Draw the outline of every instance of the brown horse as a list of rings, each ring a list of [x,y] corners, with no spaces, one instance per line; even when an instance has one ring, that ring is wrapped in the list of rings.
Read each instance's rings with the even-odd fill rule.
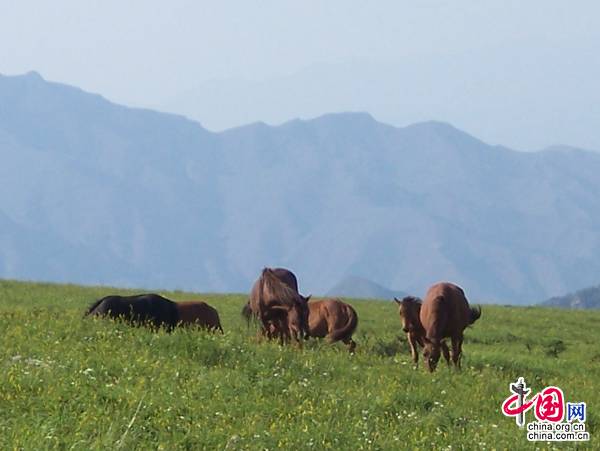
[[[307,298],[302,297],[297,291],[281,280],[271,268],[264,268],[261,275],[252,288],[249,300],[250,310],[261,322],[264,334],[268,336],[273,329],[273,325],[287,333],[279,334],[282,344],[286,336],[292,336],[297,342],[302,337],[306,337],[308,333],[308,313]]]
[[[425,331],[419,318],[422,302],[420,298],[412,296],[406,296],[401,301],[394,297],[395,302],[399,305],[399,313],[402,326],[402,330],[406,333],[408,342],[410,346],[412,358],[416,369],[418,365],[418,357],[417,344],[424,348]],[[446,361],[450,366],[450,359],[448,347],[443,340],[440,345]]]
[[[299,293],[297,279],[295,275],[290,270],[283,268],[272,268],[272,273],[278,278],[285,284],[297,293]],[[250,298],[242,309],[241,314],[246,320],[249,328],[250,322],[253,318],[258,319],[258,312],[254,312],[250,304]],[[310,297],[310,295],[304,299],[308,300]]]
[[[434,285],[428,290],[419,315],[422,324],[425,332],[425,343],[423,355],[429,371],[434,371],[440,358],[441,343],[444,338],[450,338],[452,346],[452,361],[456,368],[460,368],[460,361],[462,350],[463,337],[464,329],[481,317],[481,308],[470,307],[463,290],[452,283],[442,282]]]
[[[350,352],[354,352],[357,344],[352,340],[352,336],[358,324],[358,315],[352,306],[337,299],[324,299],[317,301],[312,301],[308,303],[309,311],[309,334],[311,337],[326,338],[330,343],[341,341],[347,345]]]
[[[223,333],[218,313],[216,309],[202,301],[177,302],[177,308],[179,316],[179,325],[186,326],[191,326],[193,325],[210,330],[219,330]]]
[[[278,279],[289,287],[297,293],[299,293],[298,284],[296,276],[290,270],[283,268],[272,268],[272,272]]]
[[[268,329],[263,328],[262,333],[269,339],[280,336],[281,334],[285,335],[285,331],[287,322],[287,315],[283,312],[272,312]],[[271,270],[273,275],[274,275],[282,282],[297,293],[299,293],[298,288],[298,284],[296,276],[290,270],[283,268],[272,268]],[[258,319],[258,312],[253,311],[250,302],[250,297],[249,299],[242,309],[241,314],[247,321],[248,328],[252,319]],[[312,297],[310,295],[304,299],[307,301]]]

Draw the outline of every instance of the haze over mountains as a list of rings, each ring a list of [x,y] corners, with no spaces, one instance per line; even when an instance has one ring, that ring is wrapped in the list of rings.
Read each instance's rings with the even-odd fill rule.
[[[565,294],[567,295],[553,297],[541,303],[546,306],[567,308],[582,309],[600,308],[600,285],[595,286],[577,290],[576,292]]]
[[[197,120],[209,130],[221,130],[261,119],[269,124],[280,124],[292,118],[312,118],[331,111],[368,111],[379,120],[388,124],[401,125],[436,118],[444,118],[455,125],[473,132],[482,140],[514,147],[520,150],[537,150],[549,144],[567,143],[593,149],[600,149],[600,135],[595,132],[600,121],[600,92],[597,88],[597,81],[600,76],[600,64],[594,65],[596,50],[588,40],[580,39],[572,49],[556,42],[543,52],[537,52],[522,41],[517,49],[503,45],[449,54],[402,56],[399,61],[384,63],[364,60],[312,65],[289,75],[258,81],[230,78],[200,82],[162,102],[157,102],[158,109],[178,113]],[[560,70],[547,70],[566,58],[570,63],[560,65]]]
[[[406,292],[391,290],[363,277],[353,276],[351,275],[346,277],[339,282],[326,293],[327,296],[338,297],[346,297],[366,299],[385,299],[389,300],[395,297],[400,299],[408,295]]]
[[[366,113],[331,114],[307,121],[295,120],[273,128],[260,122],[214,134],[182,116],[127,108],[69,86],[47,82],[34,72],[19,77],[0,77],[0,277],[215,291],[247,291],[263,265],[289,266],[298,274],[302,293],[324,294],[348,275],[361,276],[384,286],[421,296],[432,282],[449,279],[463,286],[471,300],[528,303],[598,283],[600,271],[600,197],[600,153],[562,147],[528,153],[488,145],[446,123],[425,122],[398,129],[378,122]]]

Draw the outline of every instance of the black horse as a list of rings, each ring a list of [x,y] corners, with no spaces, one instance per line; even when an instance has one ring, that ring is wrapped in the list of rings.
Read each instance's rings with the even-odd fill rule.
[[[163,327],[170,331],[177,325],[179,318],[177,304],[174,302],[156,294],[142,294],[138,295],[128,296],[111,295],[103,298],[93,303],[86,312],[85,315],[107,316],[111,318],[120,318],[132,324],[146,324],[156,328]]]

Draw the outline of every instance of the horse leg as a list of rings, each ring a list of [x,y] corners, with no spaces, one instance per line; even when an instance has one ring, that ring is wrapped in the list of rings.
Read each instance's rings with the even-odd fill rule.
[[[284,334],[280,323],[278,319],[274,319],[271,323],[269,329],[272,338],[278,338],[279,342],[281,346],[284,344]]]
[[[280,345],[282,346],[290,341],[291,337],[290,336],[289,329],[286,323],[283,319],[277,319],[275,323],[275,334],[279,336],[280,341]]]
[[[442,341],[441,343],[441,347],[444,358],[446,361],[449,368],[451,364],[450,359],[450,353],[447,345],[445,341]]]
[[[414,365],[414,369],[418,369],[418,357],[417,344],[417,340],[413,333],[408,332],[407,337],[410,347],[412,358]]]
[[[258,315],[259,320],[261,325],[260,330],[258,334],[264,338],[271,340],[271,336],[269,322],[266,316],[263,312],[259,312]]]
[[[282,330],[281,334],[283,338],[283,343],[288,344],[292,342],[292,337],[289,331],[285,325],[282,325]]]
[[[462,349],[462,345],[463,339],[462,335],[458,336],[452,337],[452,360],[454,365],[457,369],[461,369],[461,362],[460,364]]]
[[[351,354],[354,353],[356,346],[356,342],[350,337],[348,337],[342,340],[348,347],[348,349]]]
[[[299,338],[299,334],[295,333],[293,335],[293,339],[295,343],[295,344],[299,349],[303,349],[303,342],[301,338],[300,336]]]

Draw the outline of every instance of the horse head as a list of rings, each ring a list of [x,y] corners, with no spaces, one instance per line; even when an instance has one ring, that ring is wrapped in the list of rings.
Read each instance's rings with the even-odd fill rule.
[[[441,345],[439,341],[437,342],[431,341],[426,338],[424,339],[425,344],[423,352],[423,356],[427,369],[431,372],[435,371],[440,358],[441,352]]]
[[[399,305],[399,313],[402,325],[402,330],[406,333],[420,329],[421,327],[419,316],[421,305],[421,301],[419,298],[412,296],[408,296],[400,300],[394,297],[394,301]]]

